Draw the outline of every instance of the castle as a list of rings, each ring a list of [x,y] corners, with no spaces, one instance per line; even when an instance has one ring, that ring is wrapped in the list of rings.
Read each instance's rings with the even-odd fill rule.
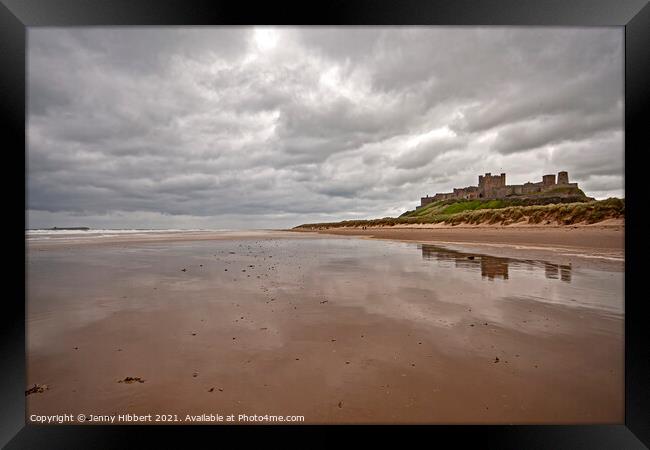
[[[557,175],[557,183],[555,174],[543,175],[542,180],[534,183],[528,182],[521,185],[506,185],[506,174],[494,175],[487,173],[478,177],[478,186],[471,186],[463,188],[454,188],[452,193],[437,193],[434,197],[427,196],[421,198],[421,204],[418,208],[439,200],[454,199],[476,199],[480,198],[493,199],[505,198],[512,196],[522,196],[551,191],[561,188],[578,188],[578,183],[569,183],[568,171],[560,171]]]

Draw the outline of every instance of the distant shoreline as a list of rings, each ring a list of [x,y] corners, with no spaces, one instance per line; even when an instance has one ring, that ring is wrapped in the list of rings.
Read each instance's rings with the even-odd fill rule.
[[[96,247],[142,245],[164,245],[178,242],[201,241],[222,241],[243,240],[256,241],[284,239],[313,239],[316,233],[320,238],[339,239],[343,238],[373,239],[470,247],[477,252],[528,259],[533,257],[564,264],[618,271],[624,270],[624,224],[622,219],[612,219],[599,224],[564,226],[543,225],[539,226],[498,226],[494,225],[464,226],[445,226],[441,225],[380,227],[346,227],[318,230],[293,229],[287,230],[257,230],[222,232],[173,232],[118,234],[91,237],[80,234],[70,234],[59,237],[47,237],[26,240],[28,249],[39,251],[90,246]]]

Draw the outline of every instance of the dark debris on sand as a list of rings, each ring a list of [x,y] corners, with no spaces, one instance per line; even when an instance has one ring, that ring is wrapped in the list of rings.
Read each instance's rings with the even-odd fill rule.
[[[36,393],[43,393],[44,391],[49,389],[48,385],[44,384],[40,385],[41,384],[34,384],[32,387],[25,391],[25,396],[27,396]]]
[[[122,380],[119,380],[118,383],[124,383],[129,384],[137,382],[139,383],[143,383],[146,381],[145,380],[139,377],[127,377]]]

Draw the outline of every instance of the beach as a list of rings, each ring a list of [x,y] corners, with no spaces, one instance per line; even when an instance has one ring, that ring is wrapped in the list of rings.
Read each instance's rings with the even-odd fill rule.
[[[304,423],[411,423],[462,424],[554,423],[573,424],[622,423],[624,419],[624,228],[620,225],[582,227],[513,228],[509,227],[336,229],[313,232],[271,231],[184,231],[90,235],[78,233],[27,238],[27,387],[46,384],[46,390],[27,395],[27,414],[142,415],[171,415],[183,423],[187,415],[215,414],[304,416]]]

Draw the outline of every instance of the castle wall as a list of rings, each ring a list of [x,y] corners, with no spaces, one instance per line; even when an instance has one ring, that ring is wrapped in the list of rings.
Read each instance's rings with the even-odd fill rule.
[[[469,186],[471,187],[459,188],[455,188],[453,194],[455,198],[459,198],[470,199],[478,198],[479,188],[475,186]]]
[[[501,187],[494,190],[493,191],[493,197],[496,198],[502,198],[513,195],[516,193],[515,191],[517,187],[521,187],[517,185],[506,185],[508,186]]]
[[[422,197],[420,207],[424,206],[431,203],[435,201],[435,196],[433,197],[426,196],[428,197]]]
[[[432,197],[427,196],[422,198],[420,207],[424,206],[435,201],[451,199],[502,198],[514,195],[525,195],[548,191],[560,187],[578,187],[578,183],[569,183],[568,173],[564,170],[557,173],[557,184],[555,174],[543,175],[542,181],[533,183],[529,182],[519,185],[506,185],[506,174],[494,175],[490,173],[478,176],[478,186],[471,186],[463,188],[454,188],[452,193],[438,193]]]
[[[541,190],[542,191],[550,191],[554,189],[561,188],[576,188],[578,187],[578,183],[565,183],[561,184],[557,184],[548,186],[543,186]]]
[[[436,194],[435,199],[438,200],[445,200],[449,199],[456,198],[455,194],[453,192],[451,193],[444,193]]]

